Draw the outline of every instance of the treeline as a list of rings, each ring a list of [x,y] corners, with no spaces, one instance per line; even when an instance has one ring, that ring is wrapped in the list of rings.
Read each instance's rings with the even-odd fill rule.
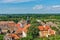
[[[60,14],[0,14],[0,21],[5,20],[3,21],[14,20],[21,20],[22,18],[26,20],[28,15],[29,18],[33,18],[44,19],[60,19]]]

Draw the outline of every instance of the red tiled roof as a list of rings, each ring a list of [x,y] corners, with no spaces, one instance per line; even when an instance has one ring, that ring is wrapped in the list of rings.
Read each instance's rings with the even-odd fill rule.
[[[16,23],[12,22],[8,22],[8,25],[14,26]]]
[[[49,26],[43,27],[45,26],[40,26],[37,28],[41,31],[50,29],[50,27]]]
[[[20,24],[16,24],[17,29],[18,28],[17,32],[21,31],[25,31],[26,33],[28,26],[29,28],[30,24],[27,25],[23,28],[20,27]]]
[[[56,32],[54,30],[50,30],[50,34],[52,35]]]

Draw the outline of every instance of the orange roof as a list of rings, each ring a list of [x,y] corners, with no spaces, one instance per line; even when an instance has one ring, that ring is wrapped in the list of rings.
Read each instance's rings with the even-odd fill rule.
[[[15,24],[17,25],[15,26],[20,28],[20,24]]]
[[[56,32],[54,30],[50,30],[50,34],[52,35]]]
[[[43,27],[44,26],[39,26],[38,29],[40,30],[44,30]]]
[[[41,31],[50,29],[50,27],[49,26],[43,27],[45,26],[40,26],[37,28]]]
[[[10,35],[16,39],[19,39],[19,37],[15,34],[12,34]]]
[[[17,32],[23,31],[27,32],[27,28],[31,25],[29,24],[24,26],[26,27],[22,28],[21,29],[20,24],[16,24],[17,29],[18,28]]]
[[[16,27],[19,29],[15,32],[19,32],[23,30],[24,29],[20,27],[20,24],[16,24]]]
[[[10,22],[11,24],[15,22],[11,21],[0,21],[0,25],[4,24],[2,25],[7,24],[7,26]]]
[[[16,24],[16,27],[20,30],[21,29],[20,24]]]
[[[8,23],[7,25],[11,27],[13,27],[17,24],[13,23]]]
[[[30,24],[26,25],[25,24],[24,29],[26,29],[30,27]]]

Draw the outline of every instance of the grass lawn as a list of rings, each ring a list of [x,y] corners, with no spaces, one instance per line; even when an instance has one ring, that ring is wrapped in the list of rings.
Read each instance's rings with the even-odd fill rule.
[[[33,40],[60,40],[60,35],[55,35],[57,36],[52,36],[48,38],[50,39],[46,38],[36,38]],[[0,40],[3,40],[3,36],[5,35],[0,35]],[[25,40],[24,38],[23,40]]]
[[[0,35],[0,40],[3,40],[4,35]]]
[[[60,35],[55,35],[57,36],[51,36],[48,38],[36,38],[33,40],[60,40]]]

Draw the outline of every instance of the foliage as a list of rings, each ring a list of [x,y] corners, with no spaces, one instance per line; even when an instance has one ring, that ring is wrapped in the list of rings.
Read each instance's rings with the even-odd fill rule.
[[[48,38],[41,38],[37,35],[39,35],[38,25],[39,25],[36,21],[36,19],[45,20],[50,21],[54,22],[52,21],[56,22],[56,21],[60,22],[60,15],[58,14],[59,15],[55,14],[57,15],[47,14],[19,14],[21,15],[17,14],[13,14],[11,15],[4,15],[0,16],[0,21],[4,20],[5,21],[9,21],[10,20],[15,22],[16,23],[22,19],[22,18],[26,20],[27,18],[26,17],[27,15],[30,16],[31,24],[30,28],[27,30],[29,30],[27,34],[27,37],[25,38],[20,38],[20,40],[48,40]],[[49,40],[60,40],[60,34],[58,35],[57,33],[57,35],[49,37]],[[5,35],[0,35],[0,40],[3,40],[3,36]],[[55,27],[52,27],[52,29],[58,31]],[[57,20],[52,20],[52,19],[56,19]],[[48,19],[50,20],[47,20]]]

